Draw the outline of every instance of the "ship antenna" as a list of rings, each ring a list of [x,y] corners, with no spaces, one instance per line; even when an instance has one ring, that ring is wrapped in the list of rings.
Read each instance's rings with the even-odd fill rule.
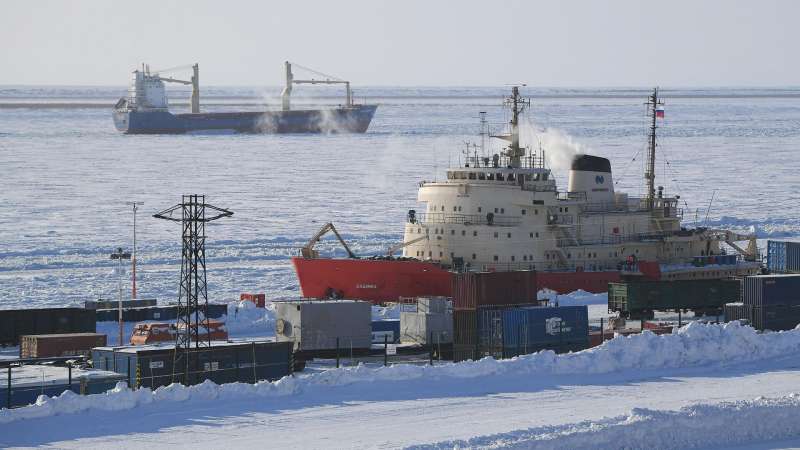
[[[648,209],[653,210],[655,203],[655,168],[656,146],[656,134],[657,126],[656,124],[658,107],[664,104],[658,98],[658,88],[656,87],[647,102],[648,110],[648,114],[651,121],[648,138],[648,147],[647,164],[644,176],[647,184],[647,205]]]
[[[511,142],[508,153],[511,167],[521,167],[521,157],[525,155],[525,149],[520,147],[519,140],[519,114],[523,112],[525,108],[530,105],[530,100],[521,98],[519,92],[519,86],[512,86],[512,96],[506,100],[506,104],[511,106],[512,117],[510,122],[511,128]]]

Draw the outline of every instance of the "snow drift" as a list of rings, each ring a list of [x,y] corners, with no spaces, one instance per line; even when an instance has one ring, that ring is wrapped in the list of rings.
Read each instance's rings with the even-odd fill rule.
[[[785,356],[800,353],[800,328],[784,332],[759,334],[753,329],[734,322],[722,325],[711,325],[694,322],[683,327],[675,334],[658,336],[647,331],[639,335],[618,336],[599,347],[575,353],[557,355],[550,350],[505,360],[486,359],[430,366],[400,365],[372,368],[363,365],[292,377],[286,377],[275,382],[260,382],[256,384],[237,383],[222,385],[207,382],[194,386],[173,385],[152,391],[148,389],[130,390],[123,383],[104,394],[80,396],[70,392],[51,398],[40,396],[35,405],[17,409],[0,411],[0,424],[31,418],[73,413],[89,410],[115,410],[128,409],[155,402],[178,402],[215,399],[247,399],[255,396],[268,398],[292,395],[319,395],[319,391],[337,387],[358,392],[360,384],[379,382],[398,382],[419,379],[452,381],[485,377],[546,376],[550,375],[595,374],[647,369],[660,369],[743,363]]]
[[[575,448],[610,449],[647,449],[651,448],[670,449],[705,448],[712,446],[722,448],[732,445],[800,437],[800,395],[792,394],[788,396],[772,399],[758,398],[751,401],[726,402],[717,404],[699,404],[682,408],[678,411],[662,411],[646,409],[634,409],[629,414],[602,420],[533,428],[473,438],[468,440],[446,441],[433,444],[408,447],[416,449],[463,448],[499,448],[552,449]]]

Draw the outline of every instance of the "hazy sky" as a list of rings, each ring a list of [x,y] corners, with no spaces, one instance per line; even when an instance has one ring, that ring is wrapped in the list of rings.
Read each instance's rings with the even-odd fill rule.
[[[160,69],[199,61],[202,85],[282,85],[282,61],[287,59],[366,85],[493,85],[522,82],[538,86],[679,86],[800,85],[800,1],[643,0],[619,1],[377,1],[315,0],[261,1],[110,1],[58,1],[8,0],[0,2],[0,84],[125,85],[130,71],[142,61]]]

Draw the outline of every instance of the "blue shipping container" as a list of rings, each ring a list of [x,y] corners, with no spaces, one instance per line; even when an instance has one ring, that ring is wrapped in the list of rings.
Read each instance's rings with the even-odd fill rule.
[[[582,346],[588,342],[588,308],[584,306],[564,306],[562,307],[533,307],[511,308],[504,310],[502,315],[503,329],[503,344],[506,349],[506,353],[517,354],[524,354],[544,348],[552,348],[557,349],[561,346]]]
[[[800,306],[800,274],[774,274],[772,275],[763,275],[749,276],[744,279],[743,286],[743,302],[747,305],[758,307],[779,306]]]
[[[767,267],[771,273],[800,273],[800,243],[796,242],[775,241],[769,240],[767,248]]]
[[[398,343],[400,339],[400,320],[381,320],[371,322],[372,328],[372,343],[385,343],[384,336],[388,336],[388,343]]]

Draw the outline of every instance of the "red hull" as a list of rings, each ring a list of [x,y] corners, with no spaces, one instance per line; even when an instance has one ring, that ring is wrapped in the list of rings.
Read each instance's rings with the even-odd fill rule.
[[[307,298],[327,298],[334,292],[343,298],[368,300],[374,303],[393,302],[402,297],[431,296],[452,296],[452,273],[433,263],[417,261],[305,258],[293,256],[292,261],[298,278],[303,296]],[[620,281],[619,271],[607,271],[603,272],[537,272],[537,286],[539,290],[547,288],[562,294],[580,289],[593,293],[606,292],[608,283]]]

